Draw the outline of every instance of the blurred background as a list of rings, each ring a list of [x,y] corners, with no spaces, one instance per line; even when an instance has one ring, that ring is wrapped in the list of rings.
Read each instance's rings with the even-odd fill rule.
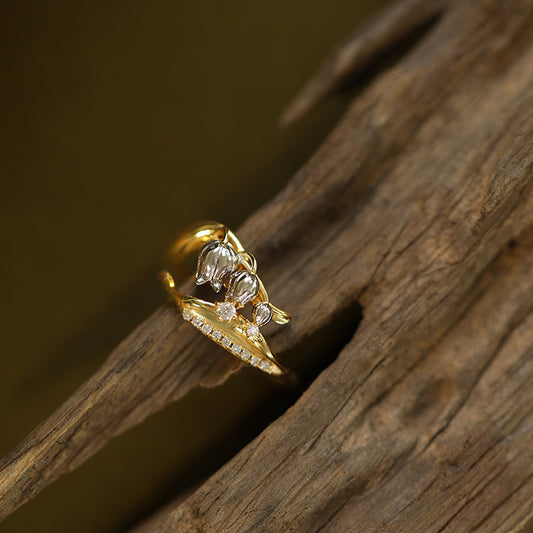
[[[278,116],[333,46],[386,2],[382,0],[280,1],[265,2],[12,2],[4,4],[0,25],[2,82],[0,233],[1,260],[0,454],[4,456],[96,370],[113,347],[166,299],[156,277],[161,253],[182,226],[203,218],[219,219],[235,228],[252,212],[270,199],[309,157],[335,123],[353,94],[338,95],[291,129],[278,128]],[[72,474],[64,476],[0,525],[0,532],[123,531],[196,484],[226,461],[269,421],[257,415],[266,399],[277,394],[270,383],[247,370],[215,390],[199,390],[116,439]],[[231,420],[219,406],[232,402]]]

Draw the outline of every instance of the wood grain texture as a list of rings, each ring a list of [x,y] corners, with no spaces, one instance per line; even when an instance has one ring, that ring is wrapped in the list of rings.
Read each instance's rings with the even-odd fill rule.
[[[446,5],[450,3],[450,0],[405,0],[392,4],[334,50],[325,60],[314,76],[309,80],[281,116],[280,123],[286,126],[296,121],[329,95],[340,89],[351,79],[360,74],[377,62],[381,56],[393,51],[404,40],[442,14]]]
[[[533,395],[529,385],[533,372],[533,48],[533,1],[470,0],[449,4],[438,21],[403,60],[379,76],[354,102],[318,151],[279,195],[255,214],[237,231],[246,247],[254,251],[273,302],[295,314],[291,327],[278,329],[269,342],[276,355],[298,345],[358,301],[363,307],[364,321],[353,325],[353,338],[295,404],[240,453],[184,501],[180,499],[138,529],[147,531],[494,531],[519,530],[527,520],[533,497]],[[64,472],[73,469],[112,438],[197,386],[215,386],[238,368],[238,364],[178,320],[170,305],[156,312],[113,352],[100,371],[0,463],[0,517],[8,514]],[[421,2],[408,2],[398,9],[419,9]]]
[[[266,245],[262,255],[277,255],[276,274],[300,306],[292,333],[314,331],[324,314],[331,315],[353,298],[360,300],[365,316],[352,340],[291,409],[186,500],[164,510],[138,531],[321,531],[519,531],[530,517],[533,494],[533,395],[527,389],[533,373],[533,251],[531,247],[533,155],[533,35],[526,29],[533,17],[532,3],[464,2],[449,11],[410,55],[379,79],[357,100],[322,148],[279,196],[249,222],[265,235],[264,220],[274,221],[275,247]],[[279,248],[293,251],[280,256]]]

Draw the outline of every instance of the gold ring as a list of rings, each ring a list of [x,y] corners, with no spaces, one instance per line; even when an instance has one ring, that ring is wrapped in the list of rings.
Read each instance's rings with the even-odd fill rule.
[[[272,321],[278,324],[286,324],[291,320],[291,315],[270,303],[265,287],[257,274],[257,264],[253,255],[245,250],[233,232],[228,227],[218,222],[209,221],[196,224],[186,229],[168,249],[165,259],[168,269],[160,272],[160,278],[184,318],[205,335],[242,361],[274,377],[285,377],[289,371],[274,358],[259,328]],[[209,283],[216,293],[227,288],[224,300],[213,303],[181,293],[176,286],[174,275],[184,278],[189,274],[185,266],[186,260],[194,252],[199,252],[197,261],[195,278],[197,286]],[[239,312],[249,303],[252,308],[251,320]]]

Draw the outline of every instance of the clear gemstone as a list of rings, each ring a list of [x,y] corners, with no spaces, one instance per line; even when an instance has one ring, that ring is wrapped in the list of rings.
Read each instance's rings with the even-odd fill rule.
[[[196,316],[192,319],[192,323],[195,327],[199,327],[198,328],[202,326],[202,320],[197,316]]]
[[[240,353],[242,349],[240,345],[234,343],[231,349],[232,352],[237,355]]]
[[[219,340],[222,338],[222,334],[219,330],[213,329],[212,333],[211,334],[214,339]]]
[[[254,323],[250,323],[247,327],[246,332],[247,336],[251,338],[255,338],[259,336],[260,332],[259,327]]]
[[[235,317],[236,313],[236,309],[234,304],[230,302],[223,302],[217,305],[217,310],[218,318],[223,321],[231,321]]]
[[[270,366],[268,362],[266,361],[262,361],[260,365],[260,368],[265,371],[269,369]]]
[[[192,319],[193,315],[190,310],[186,309],[185,308],[182,315],[184,320],[190,321]]]
[[[201,327],[203,334],[204,332],[207,336],[212,330],[212,326],[210,324],[206,323],[204,325],[203,323],[202,329]]]
[[[221,342],[223,346],[229,348],[231,345],[232,344],[230,339],[228,337],[224,337]]]
[[[258,366],[260,362],[260,359],[257,357],[252,355],[251,362],[254,366]]]
[[[261,326],[267,323],[271,320],[273,315],[273,311],[271,305],[267,302],[260,302],[254,306],[253,313],[254,322]]]
[[[228,300],[234,301],[241,307],[253,299],[259,293],[259,281],[256,275],[244,270],[241,270],[233,273],[230,280],[228,291],[226,296]]]
[[[251,355],[249,350],[245,349],[241,352],[241,356],[244,360],[248,361],[251,359]]]

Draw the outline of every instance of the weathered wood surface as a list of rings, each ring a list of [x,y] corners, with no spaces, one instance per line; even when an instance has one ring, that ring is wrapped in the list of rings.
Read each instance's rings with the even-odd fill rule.
[[[281,116],[280,124],[287,125],[294,122],[329,95],[337,91],[375,63],[385,54],[394,50],[403,39],[411,37],[413,33],[427,25],[435,18],[443,13],[445,7],[451,0],[404,0],[392,4],[390,8],[381,13],[361,30],[348,39],[328,56],[321,67],[317,72],[305,85],[301,91]]]
[[[244,243],[257,257],[272,300],[294,313],[293,324],[272,335],[271,347],[277,355],[300,343],[358,300],[365,318],[353,327],[353,338],[292,407],[188,498],[174,503],[140,528],[149,531],[470,531],[521,530],[533,511],[533,280],[533,1],[470,0],[449,4],[427,34],[402,61],[382,74],[358,97],[316,154],[276,198],[237,230]],[[114,351],[99,372],[0,463],[0,516],[5,516],[63,473],[74,468],[113,437],[199,385],[216,386],[239,365],[179,321],[169,305],[154,314]],[[392,30],[394,23],[372,23],[383,34],[369,45],[372,27],[355,37],[345,50],[342,66],[320,75],[323,96],[358,67],[357,50],[365,46],[367,59],[435,16],[434,8],[426,8],[424,16],[399,16],[429,3],[411,1],[388,12],[383,20],[407,21],[405,31]],[[305,105],[296,102],[288,116],[297,116],[317,99],[304,92]]]

